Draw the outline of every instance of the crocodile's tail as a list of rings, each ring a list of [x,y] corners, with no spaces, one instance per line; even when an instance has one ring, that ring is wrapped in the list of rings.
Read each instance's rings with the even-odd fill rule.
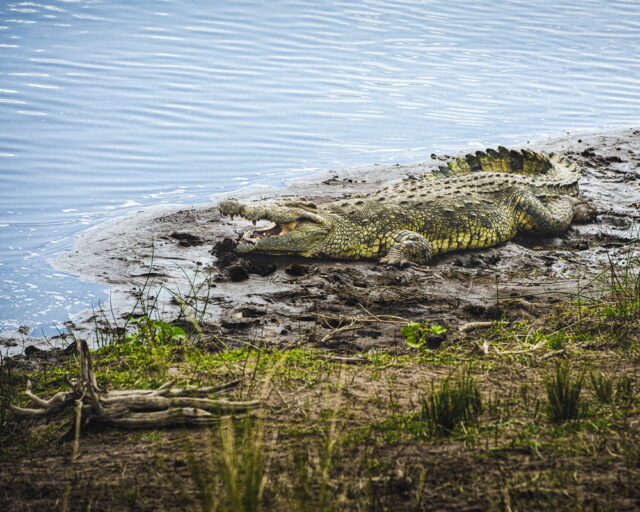
[[[524,183],[539,196],[572,195],[578,195],[578,184],[581,174],[580,168],[574,163],[565,158],[553,153],[550,155],[545,152],[536,152],[525,149],[519,151],[507,149],[501,146],[497,150],[489,149],[484,152],[479,151],[451,161],[446,165],[429,171],[420,178],[424,180],[434,180],[434,187],[437,187],[437,180],[445,183],[447,178],[461,178],[461,182],[466,181],[462,176],[478,172],[518,174],[524,178],[512,179],[502,176],[496,181],[500,184]],[[389,193],[396,196],[402,195],[407,183],[403,182],[386,187],[368,195],[383,199]]]
[[[467,155],[448,162],[446,166],[440,166],[438,175],[447,176],[456,176],[468,174],[474,172],[501,172],[534,176],[547,175],[551,177],[571,174],[573,180],[579,178],[580,171],[577,166],[566,159],[555,154],[550,155],[545,152],[535,152],[527,149],[515,150],[510,150],[500,145],[497,149],[487,149],[486,152],[478,151],[474,154]]]

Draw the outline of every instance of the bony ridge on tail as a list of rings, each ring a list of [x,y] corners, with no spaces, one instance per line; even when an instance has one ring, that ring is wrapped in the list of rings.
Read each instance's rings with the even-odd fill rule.
[[[253,253],[353,260],[370,259],[397,266],[428,263],[432,256],[452,251],[490,247],[512,239],[519,232],[532,232],[542,235],[554,235],[564,232],[572,222],[585,222],[593,217],[593,211],[578,195],[578,183],[581,173],[577,165],[558,155],[526,150],[516,151],[501,147],[455,159],[421,178],[398,183],[364,196],[353,197],[319,205],[296,199],[241,203],[231,200],[222,201],[218,206],[223,215],[240,216],[255,223],[261,220],[271,221],[271,226],[248,230],[237,243],[235,250],[239,254]]]

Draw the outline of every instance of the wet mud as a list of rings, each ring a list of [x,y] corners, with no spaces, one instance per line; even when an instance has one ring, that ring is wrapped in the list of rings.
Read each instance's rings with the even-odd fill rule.
[[[81,235],[73,251],[57,258],[53,266],[89,281],[111,285],[111,304],[104,304],[101,312],[88,314],[73,327],[89,339],[96,325],[120,326],[135,307],[154,305],[163,319],[197,323],[209,340],[224,340],[228,347],[245,343],[277,347],[309,345],[347,353],[377,349],[406,351],[398,331],[403,320],[437,323],[450,329],[447,335],[431,341],[434,346],[458,341],[460,327],[469,322],[506,318],[543,318],[554,304],[574,297],[611,262],[624,263],[637,239],[640,214],[640,131],[632,129],[602,134],[565,137],[522,146],[564,155],[582,166],[581,194],[596,208],[597,216],[593,223],[572,226],[565,234],[555,237],[522,236],[495,248],[446,254],[433,260],[430,265],[396,269],[373,262],[322,261],[291,257],[238,257],[233,251],[233,241],[248,227],[246,221],[221,217],[214,204],[152,208],[120,220],[97,227]],[[415,177],[455,155],[442,155],[419,164],[363,167],[296,180],[284,189],[251,189],[233,194],[238,199],[281,196],[304,196],[319,201],[369,192],[392,182]]]

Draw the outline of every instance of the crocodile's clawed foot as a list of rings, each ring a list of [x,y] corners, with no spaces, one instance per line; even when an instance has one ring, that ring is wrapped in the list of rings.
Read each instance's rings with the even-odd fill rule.
[[[380,260],[381,264],[403,268],[413,265],[427,264],[431,258],[432,252],[432,246],[423,236],[416,232],[409,230],[399,230],[388,233],[387,237],[395,240],[396,242]]]
[[[382,265],[391,266],[401,268],[406,268],[414,264],[414,263],[398,255],[387,255],[379,260]]]

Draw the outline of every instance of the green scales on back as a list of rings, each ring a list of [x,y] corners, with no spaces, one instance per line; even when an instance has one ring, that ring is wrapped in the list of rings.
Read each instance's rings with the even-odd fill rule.
[[[240,215],[250,220],[270,219],[275,225],[245,233],[236,248],[239,253],[297,254],[308,257],[348,259],[376,259],[389,264],[427,263],[433,255],[456,250],[489,247],[513,238],[518,231],[531,231],[542,234],[555,234],[565,231],[573,220],[583,220],[589,217],[588,207],[576,198],[580,173],[576,165],[561,157],[527,150],[515,151],[501,147],[455,159],[419,178],[408,179],[367,195],[316,205],[295,200],[241,204],[231,201],[220,203],[222,214]]]

